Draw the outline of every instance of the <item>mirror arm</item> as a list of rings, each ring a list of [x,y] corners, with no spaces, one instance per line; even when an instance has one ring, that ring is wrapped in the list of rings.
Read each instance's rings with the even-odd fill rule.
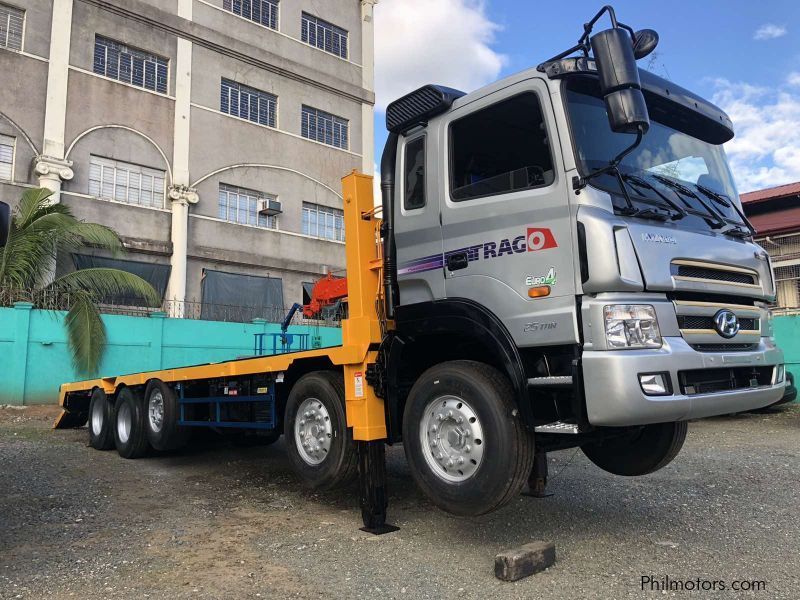
[[[586,186],[589,180],[601,174],[616,171],[617,178],[621,179],[618,170],[618,165],[632,152],[641,144],[644,134],[643,128],[640,124],[637,129],[637,133],[636,138],[632,144],[620,152],[615,158],[610,161],[608,165],[592,172],[584,177],[573,177],[573,188],[576,192]],[[625,196],[626,202],[632,209],[632,202],[631,202],[624,185],[621,185]]]

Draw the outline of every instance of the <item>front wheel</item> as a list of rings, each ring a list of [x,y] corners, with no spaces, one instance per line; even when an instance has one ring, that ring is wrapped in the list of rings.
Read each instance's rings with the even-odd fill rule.
[[[415,383],[406,402],[403,423],[403,439],[406,456],[417,484],[432,502],[447,512],[467,516],[484,514],[504,505],[520,492],[531,470],[534,452],[533,439],[521,421],[512,402],[513,391],[507,378],[494,368],[478,362],[462,360],[443,363],[430,368]]]
[[[638,476],[655,472],[668,464],[676,457],[683,445],[687,434],[687,423],[683,421],[648,425],[632,429],[630,433],[617,437],[589,444],[585,444],[580,448],[589,460],[602,469],[610,473],[623,476]]]

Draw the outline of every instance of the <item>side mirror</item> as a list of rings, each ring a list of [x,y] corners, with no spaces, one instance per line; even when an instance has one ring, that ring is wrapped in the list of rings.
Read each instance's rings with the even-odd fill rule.
[[[3,202],[0,202],[0,247],[5,246],[8,237],[10,225],[10,209],[9,205]]]
[[[639,132],[646,133],[649,128],[649,115],[641,87],[634,49],[630,34],[622,28],[615,27],[599,32],[591,37],[590,41],[599,77],[601,93],[604,99],[611,128],[613,132],[634,134]]]
[[[633,53],[636,60],[639,60],[651,54],[655,49],[659,41],[659,37],[656,31],[649,29],[644,29],[636,32],[634,35]]]

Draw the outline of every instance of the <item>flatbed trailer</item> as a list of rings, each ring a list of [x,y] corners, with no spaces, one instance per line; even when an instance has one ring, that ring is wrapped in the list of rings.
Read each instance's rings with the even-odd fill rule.
[[[59,403],[63,410],[54,428],[78,427],[87,424],[99,434],[104,428],[109,431],[99,445],[110,449],[113,436],[121,433],[112,430],[113,411],[99,409],[110,407],[112,399],[131,392],[139,404],[153,393],[160,394],[159,415],[140,415],[133,414],[122,427],[132,439],[130,428],[155,427],[154,419],[161,419],[162,432],[170,424],[171,438],[155,444],[171,450],[184,440],[183,430],[188,427],[252,429],[278,432],[283,420],[279,410],[285,406],[294,385],[305,377],[317,373],[341,373],[343,377],[346,425],[359,448],[359,463],[364,482],[362,500],[365,527],[371,531],[386,531],[383,450],[387,432],[383,402],[366,382],[367,367],[375,363],[378,347],[384,334],[377,310],[382,295],[381,280],[382,262],[380,236],[381,220],[374,209],[372,177],[354,172],[343,179],[347,264],[357,266],[348,271],[348,317],[342,321],[342,345],[332,347],[100,378],[61,384]],[[345,470],[321,481],[325,487],[339,483],[353,473]],[[146,444],[127,452],[132,459],[145,453]],[[147,410],[157,410],[148,403]],[[330,411],[324,418],[334,418]],[[163,398],[171,392],[174,398]]]

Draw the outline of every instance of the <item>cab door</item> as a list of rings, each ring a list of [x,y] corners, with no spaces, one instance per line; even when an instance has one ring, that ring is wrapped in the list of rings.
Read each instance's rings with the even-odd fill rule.
[[[516,83],[459,107],[447,114],[439,130],[443,159],[439,188],[441,201],[445,291],[448,298],[464,298],[474,301],[501,319],[519,346],[577,342],[572,238],[568,188],[565,178],[550,96],[545,81],[535,78]]]
[[[400,138],[396,159],[395,220],[395,242],[396,246],[400,303],[406,305],[444,298],[445,293],[442,269],[442,242],[439,204],[437,198],[437,178],[428,175],[435,172],[435,154],[432,150],[430,136],[426,128],[420,128]]]

